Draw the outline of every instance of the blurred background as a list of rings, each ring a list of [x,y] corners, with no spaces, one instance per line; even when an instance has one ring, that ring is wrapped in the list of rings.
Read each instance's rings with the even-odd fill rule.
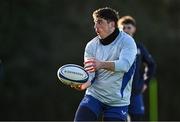
[[[57,78],[56,73],[58,68],[64,64],[71,63],[82,65],[83,61],[84,49],[87,42],[92,39],[95,35],[93,28],[92,12],[100,7],[109,6],[119,11],[120,16],[127,15],[127,14],[133,16],[137,21],[137,29],[136,40],[143,42],[153,56],[157,64],[156,78],[158,86],[158,120],[180,120],[180,94],[179,82],[180,70],[180,56],[178,53],[180,50],[180,0],[101,0],[0,0],[0,53],[1,65],[0,74],[1,78],[0,85],[0,120],[73,120],[74,115],[80,101],[84,94],[84,92],[76,91],[62,84]],[[149,119],[149,104],[148,90],[145,95],[145,100],[147,105],[146,114],[146,120]]]

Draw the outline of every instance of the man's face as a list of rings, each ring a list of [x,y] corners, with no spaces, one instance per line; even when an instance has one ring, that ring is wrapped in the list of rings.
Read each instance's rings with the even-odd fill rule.
[[[123,24],[123,31],[127,33],[132,36],[133,36],[136,31],[136,27],[131,24]]]
[[[114,22],[111,22],[106,20],[102,18],[94,18],[94,27],[95,31],[97,34],[99,36],[103,39],[110,35],[114,30],[115,27]]]

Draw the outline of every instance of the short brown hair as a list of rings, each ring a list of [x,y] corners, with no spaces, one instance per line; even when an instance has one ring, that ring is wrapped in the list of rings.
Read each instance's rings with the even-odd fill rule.
[[[94,19],[95,18],[99,18],[99,17],[104,19],[108,21],[114,21],[115,22],[115,26],[117,27],[117,23],[119,16],[117,11],[109,7],[104,7],[106,8],[101,8],[97,10],[94,11],[92,15]]]
[[[136,27],[136,23],[135,19],[131,16],[125,16],[121,17],[118,21],[118,26],[125,24],[131,24]]]

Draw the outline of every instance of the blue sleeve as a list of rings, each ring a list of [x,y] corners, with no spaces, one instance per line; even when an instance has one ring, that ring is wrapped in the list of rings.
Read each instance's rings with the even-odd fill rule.
[[[147,69],[147,71],[143,73],[146,73],[147,79],[145,81],[146,84],[148,84],[150,80],[153,76],[155,74],[156,66],[155,62],[153,58],[146,48],[142,45],[140,45],[140,47],[142,55],[142,63],[144,63]]]

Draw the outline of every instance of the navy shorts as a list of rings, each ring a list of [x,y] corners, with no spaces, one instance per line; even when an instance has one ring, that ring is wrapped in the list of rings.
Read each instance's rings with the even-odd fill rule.
[[[97,119],[102,112],[104,118],[119,118],[121,120],[126,120],[127,118],[128,110],[128,106],[109,106],[104,104],[98,100],[93,97],[89,95],[86,95],[82,100],[79,106],[80,108],[81,106],[89,108],[95,115],[96,115]]]

